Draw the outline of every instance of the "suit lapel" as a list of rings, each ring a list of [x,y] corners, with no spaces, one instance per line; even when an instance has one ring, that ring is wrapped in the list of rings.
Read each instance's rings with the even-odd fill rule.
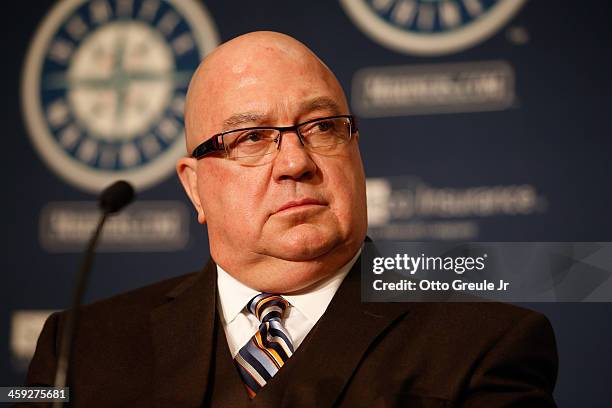
[[[215,265],[211,260],[203,271],[182,283],[167,295],[169,301],[153,310],[151,314],[151,330],[155,361],[153,387],[155,406],[189,407],[198,406],[203,400],[207,385],[213,347],[214,326],[216,310],[216,270]]]
[[[383,331],[407,312],[407,304],[361,303],[360,294],[360,279],[361,259],[359,259],[345,279],[325,313],[294,355],[271,381],[262,389],[254,400],[256,405],[269,406],[332,406],[338,398],[370,346]]]

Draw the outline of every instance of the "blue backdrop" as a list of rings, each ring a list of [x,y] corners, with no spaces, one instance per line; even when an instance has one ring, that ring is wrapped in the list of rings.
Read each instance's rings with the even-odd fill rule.
[[[82,249],[95,213],[92,204],[100,185],[118,176],[131,178],[138,187],[139,204],[110,226],[96,261],[86,298],[89,302],[168,277],[200,269],[208,257],[206,230],[198,225],[170,164],[180,152],[181,112],[185,86],[196,62],[217,43],[253,30],[275,30],[294,36],[314,50],[336,73],[360,122],[361,147],[367,173],[370,234],[376,239],[515,241],[612,241],[611,142],[610,108],[612,104],[610,4],[606,1],[426,1],[360,0],[292,2],[212,1],[67,1],[15,2],[5,17],[3,124],[5,140],[2,175],[7,189],[5,208],[0,349],[4,351],[0,372],[0,385],[21,385],[41,320],[50,311],[67,307]],[[611,395],[610,386],[612,304],[527,304],[547,315],[555,328],[561,357],[556,397],[560,406],[608,406]]]

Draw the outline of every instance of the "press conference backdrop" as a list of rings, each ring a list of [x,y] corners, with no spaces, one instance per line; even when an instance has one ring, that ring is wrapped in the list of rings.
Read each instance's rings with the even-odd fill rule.
[[[205,229],[199,225],[174,173],[174,161],[184,153],[182,115],[187,83],[199,60],[221,42],[251,30],[275,30],[294,36],[312,48],[336,73],[349,98],[351,109],[359,118],[361,149],[368,178],[369,235],[378,240],[565,241],[612,241],[611,146],[611,8],[608,1],[439,0],[241,1],[149,0],[68,0],[59,1],[14,2],[4,16],[2,123],[3,127],[4,210],[1,327],[1,385],[21,385],[42,323],[49,312],[67,307],[81,252],[96,220],[95,194],[117,177],[131,180],[138,190],[139,201],[108,223],[86,297],[89,302],[169,277],[200,269],[209,257]],[[609,405],[612,358],[611,304],[528,304],[548,315],[556,331],[560,357],[559,379],[555,395],[560,406],[602,406]]]

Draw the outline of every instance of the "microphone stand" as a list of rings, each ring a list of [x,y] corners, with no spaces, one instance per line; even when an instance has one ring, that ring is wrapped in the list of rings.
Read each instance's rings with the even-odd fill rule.
[[[66,386],[67,374],[72,348],[72,333],[76,333],[79,315],[79,307],[82,302],[92,264],[94,259],[95,249],[104,224],[109,214],[106,210],[100,215],[94,235],[91,238],[89,242],[79,271],[71,308],[67,311],[65,323],[60,344],[59,356],[55,376],[54,387],[62,388]],[[61,408],[64,402],[56,401],[51,405],[55,408]]]
[[[118,181],[105,189],[101,194],[99,199],[102,213],[99,219],[95,230],[88,244],[77,278],[77,282],[74,293],[71,308],[65,312],[66,316],[61,336],[59,353],[54,382],[54,386],[58,388],[66,387],[67,383],[68,370],[71,365],[71,356],[73,348],[74,338],[76,336],[79,319],[79,309],[83,299],[88,279],[94,259],[95,249],[103,228],[105,221],[110,214],[117,212],[126,205],[133,199],[134,193],[133,187],[128,183],[124,181]],[[64,402],[60,400],[55,400],[52,405],[53,408],[61,408]]]

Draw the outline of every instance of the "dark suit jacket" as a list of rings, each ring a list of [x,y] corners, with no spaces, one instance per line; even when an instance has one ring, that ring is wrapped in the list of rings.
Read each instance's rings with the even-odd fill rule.
[[[540,407],[555,406],[551,394],[556,380],[557,356],[553,332],[546,318],[535,312],[513,306],[495,303],[360,303],[359,260],[343,283],[323,316],[293,356],[252,401],[248,400],[232,361],[216,310],[216,266],[211,261],[202,272],[178,277],[83,307],[80,326],[75,343],[75,357],[69,382],[73,404],[80,407],[141,406],[185,407],[210,406],[321,407],[336,406],[359,407],[407,406],[412,407]],[[28,384],[52,384],[63,317],[61,313],[51,315],[44,327],[27,378]]]

